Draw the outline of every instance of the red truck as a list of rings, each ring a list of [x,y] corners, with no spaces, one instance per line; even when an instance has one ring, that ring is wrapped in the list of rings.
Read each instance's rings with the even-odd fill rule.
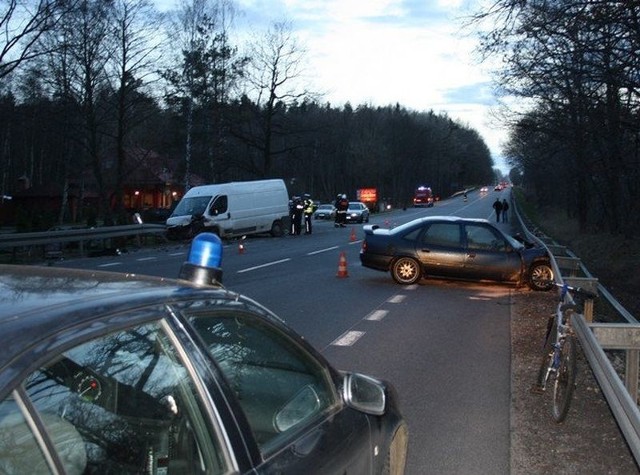
[[[413,201],[413,207],[432,207],[434,204],[434,198],[433,193],[430,187],[424,186],[419,186],[415,191]]]

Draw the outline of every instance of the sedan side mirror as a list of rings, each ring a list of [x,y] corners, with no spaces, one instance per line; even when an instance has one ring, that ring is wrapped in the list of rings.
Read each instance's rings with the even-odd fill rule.
[[[359,411],[372,415],[384,415],[386,408],[386,399],[385,388],[382,382],[368,376],[356,373],[350,373],[345,376],[343,390],[343,396],[347,405]]]

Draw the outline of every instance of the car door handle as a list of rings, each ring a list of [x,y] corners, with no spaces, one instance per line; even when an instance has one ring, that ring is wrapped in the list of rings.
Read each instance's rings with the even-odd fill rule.
[[[421,252],[429,253],[430,251],[430,249],[421,249]]]
[[[469,258],[474,258],[476,257],[476,253],[468,253],[467,256]]]

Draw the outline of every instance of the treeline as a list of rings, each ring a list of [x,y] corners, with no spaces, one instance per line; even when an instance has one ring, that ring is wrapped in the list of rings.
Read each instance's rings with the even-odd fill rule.
[[[131,171],[127,169],[127,153],[131,150],[152,150],[176,165],[171,171],[188,189],[195,175],[209,183],[273,177],[284,177],[292,194],[307,192],[320,199],[332,199],[338,192],[352,195],[360,187],[377,187],[380,196],[400,205],[408,201],[415,186],[428,183],[436,193],[445,196],[465,186],[495,181],[489,149],[476,131],[439,113],[411,111],[398,104],[382,107],[327,104],[304,83],[306,50],[298,43],[288,22],[276,23],[241,47],[233,43],[235,10],[230,0],[187,0],[175,11],[161,16],[147,0],[41,0],[30,7],[19,0],[3,2],[0,26],[11,34],[0,41],[0,156],[2,195],[12,195],[20,177],[26,176],[34,186],[45,183],[58,185],[62,194],[68,180],[89,176],[100,197],[100,215],[124,213],[122,190]]]
[[[566,210],[568,216],[577,218],[583,230],[607,230],[612,233],[635,237],[640,227],[640,168],[639,158],[640,136],[639,94],[640,86],[640,3],[635,1],[578,0],[542,1],[497,0],[491,10],[475,16],[476,23],[494,25],[483,34],[483,53],[501,57],[504,67],[498,73],[497,80],[506,94],[522,98],[518,103],[530,105],[513,120],[506,153],[512,169],[512,181],[522,183],[539,204]]]

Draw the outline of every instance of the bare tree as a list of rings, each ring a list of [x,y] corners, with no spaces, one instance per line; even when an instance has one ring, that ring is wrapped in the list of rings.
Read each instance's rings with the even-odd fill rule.
[[[55,0],[40,0],[34,3],[17,0],[1,0],[0,5],[0,30],[3,34],[0,38],[0,78],[7,76],[21,64],[26,61],[48,53],[49,51],[41,47],[39,41],[44,34],[55,29],[74,8],[76,1],[62,2]]]
[[[230,40],[230,33],[235,13],[232,3],[228,0],[185,0],[181,6],[176,20],[173,25],[174,43],[179,46],[173,66],[164,71],[163,75],[170,87],[166,97],[170,104],[177,105],[184,111],[186,126],[185,172],[184,176],[185,190],[191,186],[191,171],[201,165],[199,171],[207,176],[214,183],[222,165],[224,128],[224,104],[229,100],[246,61],[240,56]]]
[[[115,140],[116,144],[115,195],[116,214],[122,215],[124,211],[123,196],[123,186],[130,171],[127,167],[126,158],[126,145],[133,145],[127,141],[134,130],[146,117],[145,108],[140,106],[146,102],[146,98],[142,93],[142,88],[153,83],[152,75],[160,58],[160,46],[157,40],[157,29],[160,18],[148,0],[116,0],[110,16],[111,30],[113,37],[109,64],[111,88],[115,93],[116,104],[115,108],[116,118]]]
[[[307,52],[299,43],[293,32],[291,23],[286,21],[275,22],[263,36],[253,40],[249,48],[250,63],[247,78],[253,89],[256,104],[260,114],[258,132],[249,133],[243,132],[242,138],[260,151],[262,155],[262,162],[258,172],[267,177],[271,171],[274,156],[289,151],[289,147],[274,148],[274,135],[287,133],[283,123],[277,123],[277,118],[290,105],[315,95],[305,87],[303,82],[304,62]]]

